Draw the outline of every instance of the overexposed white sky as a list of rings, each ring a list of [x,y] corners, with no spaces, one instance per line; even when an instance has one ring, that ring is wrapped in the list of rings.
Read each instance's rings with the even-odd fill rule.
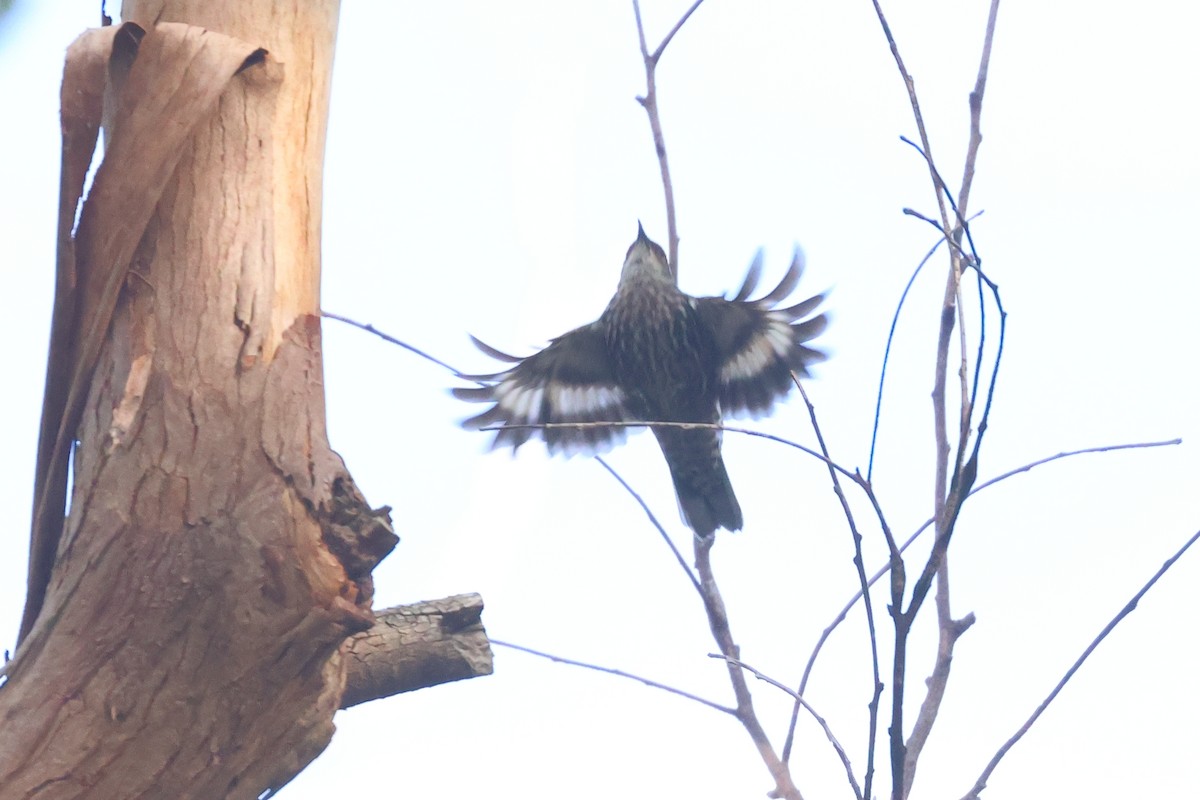
[[[913,798],[959,797],[1095,634],[1200,523],[1200,381],[1196,374],[1200,259],[1190,239],[1200,215],[1200,63],[1194,43],[1200,11],[1179,2],[1070,2],[1002,3],[984,111],[984,138],[971,205],[976,245],[1010,315],[1005,363],[979,471],[982,480],[1046,455],[1080,447],[1184,437],[1182,447],[1084,456],[1013,478],[968,502],[952,550],[954,612],[979,618],[958,645],[951,687],[915,784]],[[465,2],[344,4],[326,162],[323,307],[379,327],[470,372],[490,368],[466,334],[522,353],[600,314],[640,220],[665,245],[662,190],[644,112],[635,101],[645,82],[629,3]],[[906,96],[869,2],[707,1],[668,49],[658,83],[680,221],[682,287],[698,295],[736,290],[756,248],[766,248],[765,285],[780,277],[797,242],[809,258],[802,292],[829,289],[833,321],[822,341],[832,355],[807,385],[835,459],[865,469],[880,358],[898,295],[936,233],[900,209],[936,212],[924,163],[898,136],[917,138]],[[513,457],[483,453],[486,436],[456,426],[473,409],[450,397],[446,372],[357,330],[326,324],[326,374],[331,439],[372,503],[392,505],[401,544],[375,573],[379,607],[477,590],[492,637],[645,675],[725,703],[731,695],[695,593],[638,507],[595,462],[549,458],[537,443]],[[281,796],[318,799],[346,789],[374,797],[761,797],[772,783],[743,731],[732,719],[655,689],[496,648],[496,675],[376,702],[338,715],[335,741]],[[1200,552],[1188,554],[1102,646],[994,775],[985,797],[1193,796],[1200,707]],[[0,26],[0,85],[10,113],[0,136],[0,227],[5,245],[8,449],[0,500],[11,511],[0,547],[0,638],[11,648],[23,602],[28,516],[53,277],[58,158],[58,91],[64,47],[98,17],[97,2],[19,3]],[[793,685],[817,637],[856,587],[850,538],[821,464],[781,445],[729,433],[725,457],[747,519],[741,534],[722,533],[713,555],[745,661]],[[899,328],[888,385],[874,482],[894,530],[906,536],[931,514],[933,344],[946,260],[937,257],[918,280]],[[987,2],[884,3],[921,100],[940,170],[958,187]],[[871,680],[860,611],[830,640],[807,694],[844,743],[862,781]],[[685,548],[666,469],[650,435],[636,435],[610,458]],[[806,797],[851,797],[841,766],[814,724],[802,719],[793,773]],[[814,438],[796,397],[758,427],[810,445]],[[761,683],[755,698],[769,733],[781,744],[791,700]],[[656,43],[689,2],[644,0],[648,37]],[[910,721],[933,655],[929,624],[914,643]],[[855,501],[872,569],[884,548],[864,503]],[[885,724],[881,726],[877,794],[887,796]]]

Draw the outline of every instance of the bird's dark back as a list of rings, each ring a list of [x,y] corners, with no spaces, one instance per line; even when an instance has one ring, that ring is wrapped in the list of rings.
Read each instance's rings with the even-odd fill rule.
[[[654,421],[692,422],[714,422],[718,419],[716,388],[718,368],[715,346],[710,333],[703,325],[690,298],[674,287],[657,281],[640,282],[622,287],[602,316],[601,323],[617,379],[629,398],[630,409],[638,418]]]

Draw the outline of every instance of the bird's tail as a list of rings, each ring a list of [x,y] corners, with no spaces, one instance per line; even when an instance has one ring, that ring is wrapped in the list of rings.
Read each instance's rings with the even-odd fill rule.
[[[721,456],[719,440],[714,431],[656,428],[655,432],[670,468],[683,522],[701,537],[711,536],[718,527],[735,532],[743,526],[743,515]]]

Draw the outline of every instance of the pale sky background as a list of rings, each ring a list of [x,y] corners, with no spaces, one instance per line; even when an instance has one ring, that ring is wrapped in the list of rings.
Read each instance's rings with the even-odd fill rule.
[[[1010,314],[1006,359],[980,467],[981,480],[1063,449],[1183,437],[1182,447],[1093,455],[1053,464],[990,489],[967,504],[952,551],[954,611],[979,620],[959,642],[949,694],[917,777],[913,798],[958,798],[1112,615],[1200,524],[1196,219],[1200,218],[1199,10],[1186,2],[1002,3],[984,113],[984,139],[972,203],[975,242]],[[645,86],[628,2],[356,2],[342,10],[327,157],[323,303],[473,372],[491,367],[466,334],[522,353],[601,313],[639,220],[665,245],[663,199],[645,115],[634,99]],[[810,264],[801,293],[832,288],[826,362],[808,386],[836,460],[865,470],[879,362],[898,294],[936,233],[900,210],[936,211],[923,162],[898,136],[916,137],[907,99],[869,2],[708,1],[670,46],[658,80],[679,213],[682,287],[698,295],[735,291],[756,248],[766,247],[765,285],[780,277],[797,242]],[[392,504],[401,544],[375,573],[378,607],[480,591],[492,637],[641,674],[727,704],[731,695],[695,593],[638,507],[595,462],[552,460],[534,443],[517,458],[484,454],[485,436],[456,426],[472,409],[448,396],[449,374],[363,332],[327,323],[326,364],[330,436],[372,504]],[[339,714],[333,745],[281,794],[284,798],[379,797],[760,798],[772,784],[743,730],[731,718],[658,690],[496,648],[496,675],[387,699]],[[1187,555],[1096,653],[994,775],[985,797],[1195,797],[1200,730],[1200,551]],[[98,16],[96,1],[19,3],[0,26],[0,86],[9,112],[0,139],[0,227],[5,247],[8,453],[0,486],[10,525],[0,541],[0,639],[11,648],[23,600],[30,493],[51,299],[58,160],[58,91],[64,47]],[[794,686],[816,638],[856,587],[849,535],[821,464],[776,443],[730,434],[724,451],[747,521],[741,534],[722,533],[713,555],[745,661]],[[886,400],[875,485],[895,530],[906,536],[931,514],[933,338],[946,261],[937,257],[917,283],[899,331]],[[985,0],[884,4],[918,90],[942,174],[957,188],[987,6]],[[807,694],[846,747],[862,781],[871,680],[860,611],[833,636]],[[658,449],[644,433],[610,456],[684,548],[688,546]],[[793,774],[808,798],[851,798],[841,766],[814,724],[802,718]],[[796,397],[759,427],[811,445],[814,436]],[[781,744],[791,699],[759,683],[755,702],[771,736]],[[909,719],[913,719],[934,646],[928,624],[914,643]],[[685,0],[645,0],[648,37],[656,43],[688,4]],[[882,562],[882,540],[857,496],[871,569]],[[886,724],[881,724],[877,794],[887,796]],[[887,642],[885,603],[875,606]]]

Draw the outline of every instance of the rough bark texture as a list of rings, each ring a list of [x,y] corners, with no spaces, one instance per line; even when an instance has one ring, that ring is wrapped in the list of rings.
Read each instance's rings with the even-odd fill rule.
[[[483,602],[479,594],[469,594],[391,608],[377,612],[374,627],[353,637],[346,655],[347,680],[341,708],[347,708],[364,702],[442,683],[492,674],[492,656],[489,643],[481,621]]]
[[[342,693],[346,669],[338,651],[349,635],[372,625],[370,571],[395,543],[385,512],[369,509],[325,437],[318,299],[320,175],[337,2],[230,2],[124,4],[123,17],[141,24],[85,34],[72,51],[64,81],[64,163],[58,289],[39,470],[26,625],[0,698],[0,798],[252,798],[285,783],[325,747]],[[70,228],[102,107],[107,150],[73,237]],[[67,458],[76,440],[70,514],[61,523]]]

